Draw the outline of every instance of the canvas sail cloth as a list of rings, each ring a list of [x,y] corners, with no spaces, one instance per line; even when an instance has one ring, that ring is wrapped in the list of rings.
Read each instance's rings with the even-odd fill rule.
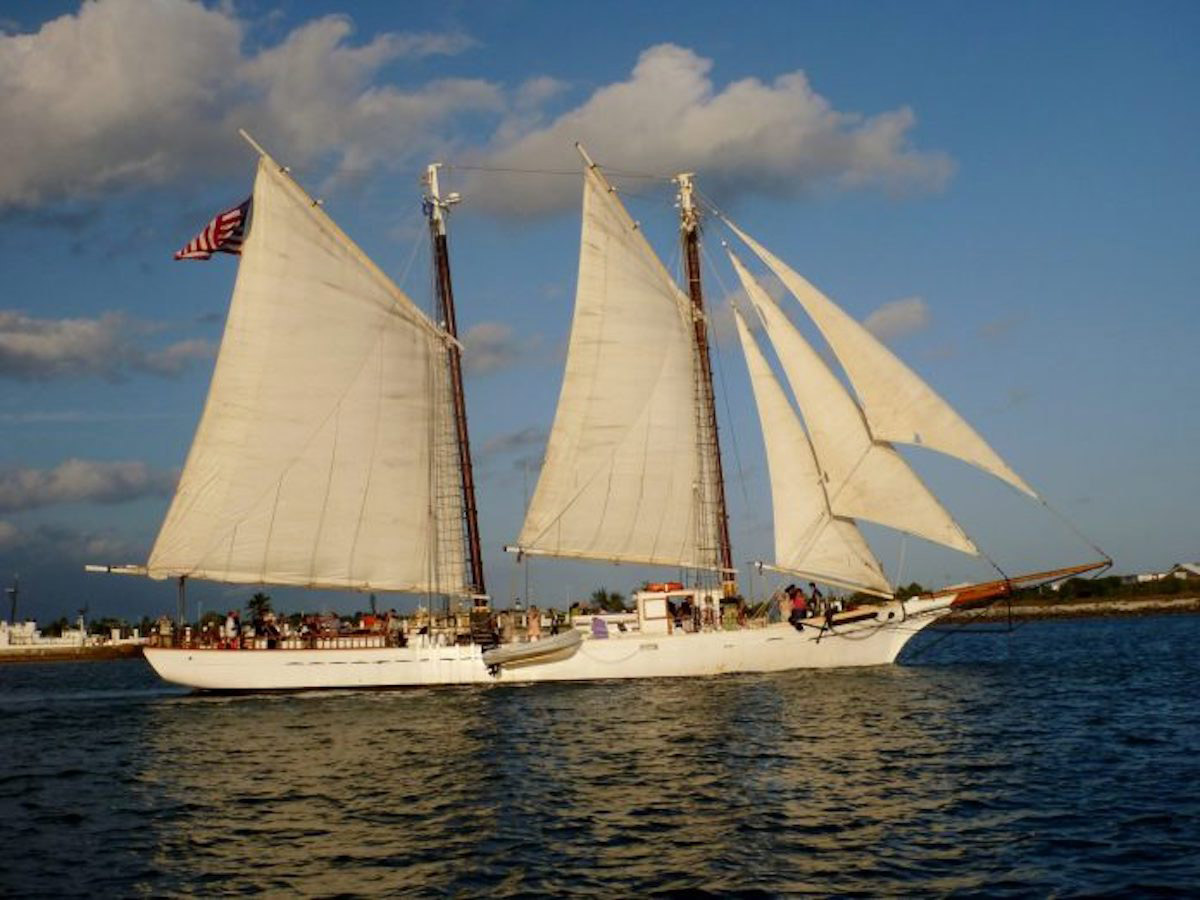
[[[544,463],[518,542],[519,551],[559,556],[718,569],[716,536],[703,533],[698,503],[700,470],[694,388],[697,375],[691,301],[678,289],[602,175],[590,166],[585,173],[582,231],[576,302],[562,388]]]
[[[1032,497],[1038,496],[947,403],[864,327],[792,269],[726,219],[726,223],[783,283],[802,305],[834,352],[857,393],[872,434],[878,440],[920,445],[960,459],[985,471]]]
[[[746,292],[759,313],[804,418],[822,475],[831,510],[835,515],[869,520],[971,554],[979,552],[971,541],[890,444],[873,440],[858,406],[827,365],[734,255],[729,255]]]
[[[775,563],[778,568],[825,583],[892,597],[886,576],[852,519],[832,516],[818,467],[807,435],[740,313],[734,308],[734,316],[750,376],[766,449],[774,521]]]
[[[240,263],[228,319],[207,401],[171,507],[146,565],[151,577],[194,577],[228,582],[467,594],[461,527],[461,497],[453,489],[459,472],[439,463],[439,450],[452,410],[446,367],[446,338],[271,159],[259,160],[253,198],[253,220]]]

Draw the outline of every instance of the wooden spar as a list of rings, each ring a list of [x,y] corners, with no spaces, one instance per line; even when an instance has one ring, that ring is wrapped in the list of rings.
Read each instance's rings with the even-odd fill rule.
[[[448,346],[448,361],[454,405],[456,440],[460,467],[464,525],[467,543],[470,586],[476,598],[476,606],[486,596],[471,453],[462,376],[461,347],[457,340],[457,329],[446,232],[445,213],[449,206],[459,200],[454,193],[444,200],[440,195],[437,174],[438,164],[428,165],[426,180],[428,191],[426,206],[429,221],[437,290],[439,315],[443,329],[454,339]]]
[[[718,543],[718,560],[722,573],[723,592],[727,598],[737,595],[736,574],[733,564],[713,383],[711,361],[701,281],[699,251],[699,214],[693,202],[692,173],[681,173],[674,178],[679,187],[682,247],[688,285],[688,293],[694,308],[694,333],[699,365],[699,414],[701,421],[701,440],[712,455],[715,497],[704,499],[712,502],[715,507]]]
[[[1020,575],[998,580],[971,585],[957,589],[947,589],[936,592],[931,596],[953,593],[958,593],[951,605],[956,610],[968,609],[981,605],[987,605],[995,599],[1011,594],[1014,587],[1026,584],[1055,581],[1065,578],[1107,568],[1112,565],[1112,560],[1107,560],[1058,569]]]

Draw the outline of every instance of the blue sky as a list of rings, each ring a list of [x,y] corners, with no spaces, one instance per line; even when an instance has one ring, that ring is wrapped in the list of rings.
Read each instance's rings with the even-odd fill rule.
[[[202,405],[236,265],[232,259],[176,264],[170,256],[216,211],[248,194],[254,157],[233,132],[248,127],[420,305],[429,299],[417,176],[430,159],[454,162],[445,187],[465,194],[450,224],[459,318],[469,352],[468,403],[479,467],[489,586],[499,601],[524,592],[524,575],[498,549],[519,531],[527,468],[530,487],[553,414],[569,320],[578,236],[578,177],[485,174],[465,166],[573,170],[572,140],[581,136],[598,162],[615,170],[656,174],[695,169],[699,186],[742,225],[862,320],[875,315],[892,347],[969,419],[1012,466],[1129,572],[1200,558],[1196,323],[1200,8],[1191,3],[974,3],[556,4],[187,3],[102,0],[92,3],[0,4],[0,268],[0,574],[21,573],[27,612],[47,619],[88,604],[93,615],[140,615],[174,608],[172,586],[82,575],[84,561],[144,561]],[[961,464],[916,452],[905,454],[967,529],[1008,572],[1081,561],[1092,553],[1051,514]],[[768,557],[771,524],[761,442],[736,341],[721,310],[735,278],[723,264],[705,275],[717,316],[718,374],[736,560]],[[985,565],[868,527],[888,574],[931,584],[990,576]],[[552,603],[604,586],[629,591],[643,570],[541,561],[532,568],[533,596]],[[671,191],[659,181],[616,179],[668,264],[674,257]],[[273,591],[284,608],[361,607],[363,600]],[[196,584],[191,596],[211,609],[239,604],[246,590]]]

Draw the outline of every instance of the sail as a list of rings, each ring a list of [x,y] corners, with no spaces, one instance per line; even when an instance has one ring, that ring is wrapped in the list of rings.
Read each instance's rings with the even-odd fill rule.
[[[253,220],[243,250],[227,322],[204,411],[174,497],[147,564],[150,576],[366,590],[467,594],[461,524],[462,513],[453,441],[445,337],[275,163],[264,156],[259,162],[253,197]]]
[[[794,411],[741,315],[734,309],[734,316],[746,359],[765,444],[773,508],[776,566],[830,584],[891,596],[889,586],[881,567],[852,519],[832,516],[811,444]]]
[[[804,418],[824,480],[831,509],[835,515],[870,520],[973,555],[978,552],[971,541],[890,444],[873,440],[857,404],[827,365],[733,254],[729,255],[747,293],[762,318],[768,336],[774,346]]]
[[[998,455],[952,407],[865,328],[797,273],[726,219],[729,226],[777,276],[802,305],[819,329],[843,367],[858,395],[872,433],[877,439],[923,446],[957,458],[989,473],[1033,497],[1038,495]]]
[[[696,370],[692,309],[602,175],[591,166],[586,170],[577,293],[563,383],[543,467],[517,544],[520,551],[561,556],[717,569],[717,537],[703,533],[696,486],[700,475],[694,389]]]

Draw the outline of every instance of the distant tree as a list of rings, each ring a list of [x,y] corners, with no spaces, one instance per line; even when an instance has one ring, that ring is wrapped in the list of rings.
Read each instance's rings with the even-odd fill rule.
[[[250,614],[252,620],[260,621],[265,618],[266,614],[272,611],[271,600],[270,596],[261,592],[257,592],[250,599],[247,604],[247,610]]]
[[[42,629],[42,633],[48,636],[55,637],[61,636],[64,630],[69,628],[70,624],[67,618],[64,616],[52,622]]]
[[[901,600],[920,595],[926,592],[926,589],[920,584],[916,582],[911,583],[898,589],[895,594],[896,598]]]
[[[610,592],[602,587],[592,592],[590,599],[590,606],[608,612],[626,612],[624,597],[620,592]]]
[[[99,618],[88,623],[87,630],[89,634],[108,636],[114,628],[120,629],[123,631],[130,627],[123,619],[112,617]]]

